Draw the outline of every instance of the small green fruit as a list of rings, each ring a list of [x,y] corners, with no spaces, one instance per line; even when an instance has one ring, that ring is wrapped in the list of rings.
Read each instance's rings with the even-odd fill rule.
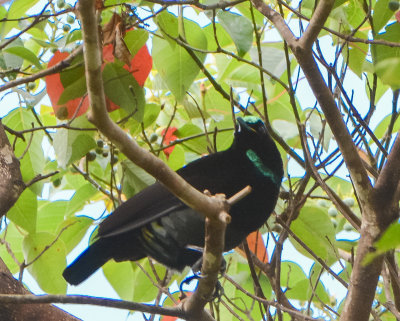
[[[329,203],[325,200],[321,199],[317,201],[317,205],[321,207],[328,207],[329,205]]]
[[[58,8],[63,8],[65,5],[65,0],[57,0],[57,3],[56,4]]]
[[[57,188],[58,187],[61,185],[61,180],[62,179],[58,178],[56,179],[52,182],[53,186]]]
[[[344,199],[343,201],[347,206],[352,207],[354,206],[355,202],[353,198],[351,197]]]
[[[92,151],[90,151],[90,152],[86,154],[86,157],[87,161],[94,161],[96,158],[96,153]]]
[[[63,27],[63,31],[65,32],[69,32],[71,28],[72,27],[68,24],[64,24]]]
[[[95,150],[96,154],[102,155],[101,154],[103,153],[103,149],[99,148],[96,148]]]
[[[390,1],[388,4],[388,8],[392,11],[397,11],[399,9],[400,5],[399,1]]]
[[[157,141],[158,137],[159,136],[155,133],[152,133],[149,139],[150,142],[153,143]]]
[[[351,224],[347,222],[346,222],[343,227],[344,230],[349,232],[353,230],[353,228]]]
[[[338,211],[337,210],[335,207],[331,207],[330,209],[329,207],[328,214],[332,217],[336,217],[338,215]]]
[[[35,89],[36,88],[36,84],[33,82],[29,82],[28,85],[28,89],[31,90]]]
[[[71,24],[75,22],[75,18],[71,15],[67,15],[67,19],[66,19],[69,24]]]
[[[104,141],[100,139],[96,141],[96,143],[99,148],[103,148],[104,146]]]

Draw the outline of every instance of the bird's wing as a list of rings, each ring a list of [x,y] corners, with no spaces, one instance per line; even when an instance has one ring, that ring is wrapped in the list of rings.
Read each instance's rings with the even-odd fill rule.
[[[128,200],[120,206],[99,225],[98,237],[108,237],[138,229],[151,222],[171,213],[187,208],[187,206],[170,192],[161,184],[157,182],[146,188]],[[224,152],[221,152],[204,157],[189,164],[185,167],[181,168],[178,172],[185,180],[199,190],[209,189],[211,190],[215,189],[220,190],[221,180],[217,178],[225,174],[224,169],[230,167],[220,163],[227,158],[223,156]]]
[[[98,234],[101,237],[107,237],[112,236],[137,229],[152,221],[185,207],[184,203],[183,203],[158,182],[146,188],[125,202],[120,206],[100,224]]]

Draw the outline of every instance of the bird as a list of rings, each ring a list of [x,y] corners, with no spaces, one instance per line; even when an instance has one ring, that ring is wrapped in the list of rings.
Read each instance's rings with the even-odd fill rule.
[[[109,260],[122,261],[135,261],[148,256],[160,263],[176,271],[181,271],[187,266],[191,267],[201,260],[205,234],[205,219],[203,215],[193,210],[176,197],[158,181],[133,196],[117,208],[99,224],[98,232],[93,243],[71,264],[63,271],[63,276],[69,284],[77,285],[84,281]],[[229,213],[232,221],[226,227],[224,252],[229,251],[241,244],[248,234],[260,228],[266,221],[275,208],[284,172],[281,155],[262,120],[255,116],[237,117],[232,145],[227,150],[214,153],[200,158],[177,170],[178,174],[199,191],[208,190],[211,194],[222,193],[228,198],[247,186],[251,187],[251,193],[231,206]]]

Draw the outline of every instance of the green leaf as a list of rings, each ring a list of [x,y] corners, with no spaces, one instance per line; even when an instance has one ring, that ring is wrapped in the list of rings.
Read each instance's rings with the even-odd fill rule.
[[[153,301],[156,296],[158,292],[158,288],[154,286],[154,282],[157,282],[155,277],[150,266],[149,260],[147,258],[138,262],[137,263],[141,265],[144,270],[148,273],[152,280],[139,268],[136,263],[134,267],[135,273],[134,277],[133,284],[135,284],[133,296],[133,302],[146,302]],[[166,268],[160,264],[154,264],[154,267],[159,279],[163,279],[165,275]]]
[[[176,97],[178,101],[182,100],[186,92],[192,84],[200,70],[199,66],[195,63],[187,51],[179,45],[175,44],[171,45],[167,37],[165,40],[158,37],[153,37],[153,41],[152,54],[155,65],[160,75],[168,87]],[[205,50],[207,49],[207,40],[200,27],[194,22],[184,18],[184,24],[186,37],[187,42],[193,47]],[[195,54],[201,62],[204,62],[206,54],[200,53],[195,53]],[[171,14],[164,11],[163,16],[168,15],[168,19],[172,19],[177,26],[176,18]]]
[[[67,254],[71,252],[79,243],[85,235],[87,231],[94,221],[92,218],[85,216],[77,216],[75,217],[70,217],[61,223],[57,228],[56,234],[60,235],[60,239],[64,242],[66,249]]]
[[[375,136],[379,139],[383,138],[387,131],[392,118],[395,115],[390,114],[386,116],[385,116],[377,126],[374,131]],[[397,132],[400,128],[400,118],[397,118],[394,124],[393,129],[393,133]],[[370,144],[374,144],[373,140],[370,140]]]
[[[128,261],[126,262],[118,262],[118,263],[113,260],[109,260],[102,268],[104,274],[106,278],[110,284],[117,293],[120,298],[124,300],[133,301],[133,293],[136,287],[136,286],[133,282],[135,270],[134,269],[134,263]]]
[[[302,209],[298,218],[291,225],[292,230],[297,236],[301,236],[302,241],[319,257],[328,263],[328,265],[336,261],[335,251],[336,247],[335,231],[329,216],[326,211],[318,207],[305,206]],[[299,244],[291,238],[291,242],[296,248],[300,252],[304,255],[313,259],[313,257]]]
[[[280,49],[276,48],[272,45],[268,44],[264,44],[261,46],[262,62],[263,68],[267,70],[275,76],[275,77],[280,78],[287,69],[287,64],[284,51]],[[252,61],[259,63],[258,50],[257,48],[252,48],[249,53]],[[288,59],[292,60],[293,56],[294,55],[290,54]],[[259,77],[257,79],[259,82]]]
[[[155,280],[150,280],[139,267],[136,263],[130,262],[123,262],[117,263],[110,259],[103,267],[103,272],[109,282],[121,299],[139,302],[148,302],[154,300],[159,290],[154,285]],[[147,258],[137,262],[142,266],[144,270],[148,272],[151,277],[153,275]],[[165,274],[165,268],[159,264],[155,264],[154,266],[159,277],[163,278]]]
[[[394,90],[400,88],[400,76],[399,78],[400,70],[400,57],[392,57],[394,58],[389,58],[384,60],[377,63],[375,67],[375,71],[376,73],[382,81],[383,83],[388,85]]]
[[[182,145],[193,151],[198,154],[203,154],[208,153],[207,149],[208,143],[204,135],[197,138],[192,139],[188,140],[181,144]],[[189,123],[190,124],[186,124],[180,128],[175,132],[175,135],[179,138],[186,138],[200,134],[204,133],[203,132],[200,128],[194,125]]]
[[[23,58],[22,58],[11,53],[5,51],[13,47],[23,47],[23,41],[19,38],[18,38],[12,42],[5,47],[3,51],[0,51],[0,58],[1,56],[3,62],[1,66],[5,69],[17,69],[21,67],[23,63]]]
[[[38,212],[37,225],[36,232],[42,232],[55,233],[58,226],[64,219],[65,212],[68,205],[68,201],[59,200],[55,201],[39,200]]]
[[[123,192],[128,196],[126,197],[131,197],[146,187],[147,187],[155,182],[154,177],[149,174],[135,164],[128,160],[123,160],[121,163],[124,175],[123,183],[122,188],[123,186]]]
[[[373,259],[382,254],[390,250],[394,249],[400,245],[400,224],[398,221],[391,224],[386,230],[378,241],[374,245],[376,251],[368,254],[364,260],[364,264],[369,264]]]
[[[87,204],[93,196],[97,193],[97,189],[91,184],[87,183],[82,186],[78,187],[76,187],[76,190],[74,194],[68,203],[68,206],[66,206],[65,216],[69,216],[73,214],[83,208],[85,204]]]
[[[7,218],[30,233],[34,233],[36,230],[36,221],[38,205],[37,204],[37,196],[29,189],[25,189],[16,202],[13,207],[9,210],[7,214]]]
[[[160,105],[152,103],[148,103],[150,104],[146,104],[145,108],[144,108],[143,125],[145,129],[152,125],[156,120],[161,110],[161,109]]]
[[[297,263],[288,261],[283,261],[281,265],[281,274],[280,272],[281,278],[280,283],[282,287],[287,288],[289,289],[294,287],[296,284],[304,279],[307,279],[306,275],[302,269]]]
[[[86,79],[85,77],[81,77],[77,79],[76,80],[76,81],[71,83],[66,87],[64,89],[57,103],[58,105],[62,105],[73,99],[77,98],[82,97],[86,94],[87,90],[86,85]]]
[[[373,18],[373,24],[375,33],[378,33],[386,24],[393,15],[393,13],[388,7],[390,0],[378,0],[374,6],[372,18]]]
[[[81,54],[76,57],[73,60],[70,67],[64,70],[60,73],[60,79],[62,84],[64,88],[66,88],[77,81],[82,78],[85,79],[85,75],[84,62],[83,54]]]
[[[2,240],[3,238],[7,242],[14,256],[19,262],[23,262],[24,259],[22,251],[22,243],[24,238],[24,234],[23,230],[16,225],[11,221],[7,224],[7,228],[3,230],[0,236]],[[12,274],[14,274],[20,271],[20,267],[15,261],[13,257],[12,257],[7,249],[6,244],[0,244],[0,256],[6,265],[10,270]]]
[[[65,294],[67,289],[66,281],[62,278],[62,273],[66,266],[66,252],[64,243],[60,240],[55,241],[58,236],[48,233],[43,232],[39,233],[29,234],[24,238],[23,245],[23,251],[26,264],[29,263],[34,262],[28,266],[28,270],[35,279],[42,290],[47,293],[56,294]]]
[[[371,45],[371,50],[374,66],[380,62],[390,58],[400,58],[400,47],[393,47],[378,45]],[[394,23],[389,25],[385,28],[386,32],[379,34],[375,36],[376,39],[399,43],[400,41],[399,37],[400,31],[400,23]]]
[[[26,15],[26,11],[28,10],[36,4],[39,0],[25,1],[27,0],[16,0],[11,3],[11,4],[8,10],[7,18],[10,19],[20,19]],[[18,22],[17,20],[15,21],[11,21],[3,22],[1,28],[0,27],[2,37],[0,38],[5,38],[12,28],[14,28],[18,29]]]
[[[107,63],[103,71],[103,78],[105,93],[106,95],[112,102],[121,107],[129,113],[133,113],[132,117],[139,122],[141,122],[143,118],[145,102],[144,90],[137,82],[130,72],[124,69],[120,63]]]
[[[25,134],[25,141],[20,141],[16,144],[14,153],[18,157],[24,156],[20,160],[22,177],[25,182],[32,180],[37,175],[42,174],[45,163],[42,147],[42,141],[44,135],[42,131],[37,131],[33,134]],[[3,119],[3,123],[14,130],[18,131],[32,128],[32,123],[38,125],[31,111],[25,108],[17,108],[12,111],[6,116]],[[38,195],[41,195],[43,182],[37,182],[29,188]],[[29,138],[33,135],[32,139]]]
[[[175,145],[173,150],[171,154],[169,156],[168,162],[167,162],[170,168],[175,171],[182,167],[185,163],[185,155],[183,147],[179,145]]]
[[[146,30],[142,29],[135,29],[127,32],[124,38],[125,43],[131,54],[133,58],[139,50],[143,47],[148,39],[148,33]]]
[[[58,129],[54,137],[53,146],[57,157],[58,165],[63,168],[75,161],[83,157],[88,152],[93,149],[97,146],[95,141],[93,138],[94,133],[93,132],[62,129]],[[75,119],[73,123],[73,127],[88,128],[93,127],[87,120],[84,116],[82,116]]]
[[[9,47],[3,50],[3,51],[8,53],[22,58],[26,60],[35,65],[38,69],[42,69],[42,65],[37,57],[33,52],[26,48],[22,46],[12,46],[14,47]]]
[[[236,46],[239,56],[243,56],[247,52],[249,51],[252,45],[253,35],[253,26],[249,19],[245,17],[228,11],[224,11],[220,10],[217,14],[218,21],[229,34],[234,42]]]
[[[178,32],[178,25],[177,18],[172,14],[166,11],[164,11],[157,15],[157,17],[156,22],[160,29],[160,30],[163,34],[168,35],[174,38],[178,37],[179,33]],[[167,35],[166,39],[169,40],[169,38]],[[171,45],[175,42],[171,41]]]

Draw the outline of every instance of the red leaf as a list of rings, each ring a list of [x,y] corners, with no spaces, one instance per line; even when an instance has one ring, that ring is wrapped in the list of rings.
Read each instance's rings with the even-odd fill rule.
[[[67,102],[66,104],[60,105],[58,103],[60,97],[64,89],[63,85],[62,85],[59,72],[45,77],[46,86],[48,95],[52,104],[54,112],[59,119],[68,119],[72,118],[74,114],[82,99],[83,98],[76,98]],[[48,68],[52,67],[69,56],[69,53],[56,51],[51,59],[48,64]],[[87,111],[88,107],[88,100],[86,96],[77,114],[78,117],[83,114]]]
[[[263,262],[266,263],[268,262],[268,253],[267,253],[265,245],[260,232],[258,231],[251,233],[247,238],[247,242],[250,250],[254,253],[255,253],[258,259]]]
[[[165,135],[163,142],[164,147],[165,146],[167,146],[172,142],[174,141],[178,138],[174,134],[177,129],[176,127],[169,127],[166,133],[165,134],[165,129],[162,130],[161,135],[163,136]],[[163,151],[167,157],[171,154],[175,146],[170,146],[172,147],[165,148]]]
[[[178,319],[178,317],[168,316],[164,316],[159,320],[164,321],[174,321]]]
[[[73,99],[62,105],[57,104],[64,89],[63,85],[62,85],[59,72],[56,74],[50,75],[45,77],[47,92],[53,107],[54,112],[57,118],[62,119],[71,119],[74,115],[83,98],[81,97]],[[143,86],[152,68],[152,58],[148,50],[145,44],[131,60],[131,66],[125,65],[123,67],[133,75],[140,86]],[[48,64],[48,67],[52,67],[69,56],[69,53],[56,51]],[[103,47],[103,58],[105,62],[114,62],[113,45],[110,44]],[[88,98],[86,95],[76,116],[79,116],[85,113],[88,109],[89,103]],[[107,109],[109,112],[121,108],[106,98]]]
[[[399,24],[400,22],[400,10],[398,10],[395,14],[396,19]]]

